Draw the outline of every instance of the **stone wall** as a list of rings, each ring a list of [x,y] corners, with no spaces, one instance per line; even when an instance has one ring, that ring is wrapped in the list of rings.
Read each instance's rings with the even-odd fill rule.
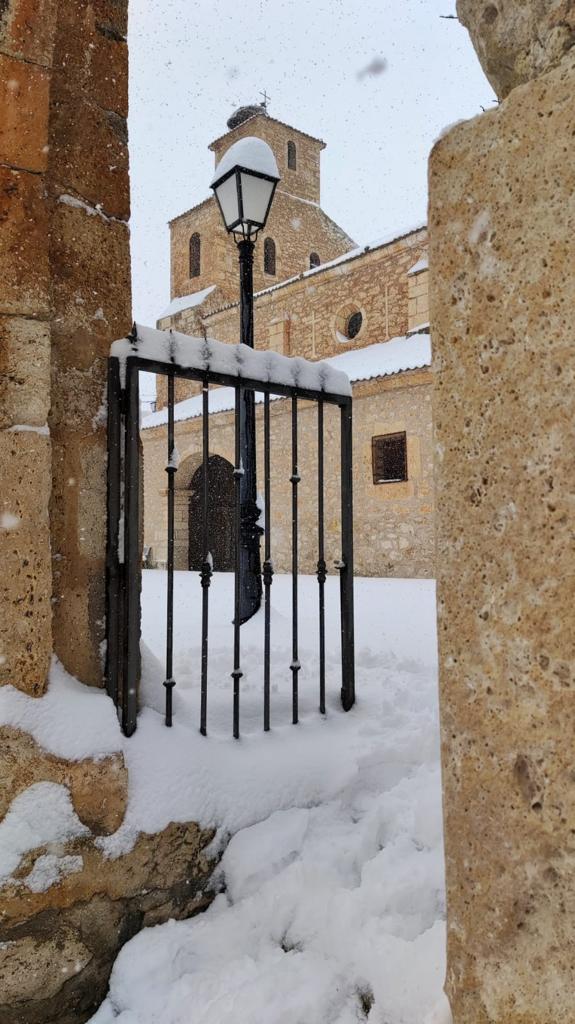
[[[430,244],[431,316],[434,356],[440,670],[448,913],[447,988],[456,1024],[569,1024],[573,1021],[575,810],[573,775],[574,700],[573,695],[575,574],[572,529],[574,516],[575,324],[575,57],[571,51],[555,68],[513,89],[497,109],[452,129],[434,148],[430,163]],[[528,50],[542,42],[534,14],[570,4],[509,4],[532,25]],[[499,52],[486,41],[489,59],[505,73]]]
[[[422,229],[384,245],[378,246],[339,264],[258,295],[254,305],[255,348],[279,347],[274,342],[278,324],[288,323],[283,346],[284,354],[302,356],[313,360],[339,354],[406,334],[408,330],[408,271],[427,252],[427,233]],[[206,314],[204,322],[210,336],[229,342],[237,342],[238,308],[233,307]],[[362,312],[363,322],[359,334],[349,342],[345,337],[345,321],[352,308]]]
[[[432,466],[431,373],[423,369],[354,385],[354,433],[355,573],[361,576],[427,577],[434,575],[434,506]],[[291,454],[285,439],[290,436],[290,410],[287,402],[278,401],[271,403],[272,499],[271,529],[274,567],[279,573],[291,571]],[[144,544],[152,546],[155,561],[164,565],[166,556],[166,433],[163,427],[142,430],[144,457]],[[299,553],[301,572],[314,573],[317,564],[316,409],[308,403],[300,403],[299,424],[301,483],[299,489],[300,540]],[[175,477],[176,497],[175,568],[187,570],[189,485],[193,470],[201,463],[201,418],[175,423],[175,438],[181,461]],[[325,491],[326,557],[330,571],[340,555],[339,427],[337,410],[325,407]],[[398,431],[407,432],[408,481],[379,484],[373,483],[371,437]],[[231,412],[210,417],[210,451],[234,463],[234,418]],[[258,481],[263,481],[262,404],[255,407],[258,427]]]
[[[354,243],[318,206],[304,202],[278,188],[265,230],[257,240],[254,256],[254,290],[261,290],[308,269],[311,252],[317,252],[323,262],[327,262],[354,248]],[[226,231],[215,198],[210,198],[192,210],[171,222],[171,296],[190,294],[212,285],[217,285],[217,291],[202,306],[202,315],[227,302],[239,301],[239,276],[237,246]],[[193,278],[189,278],[189,238],[196,231],[201,236],[201,275]],[[264,238],[274,239],[276,247],[276,274],[271,276],[264,271],[263,258]],[[185,312],[177,325],[178,329],[187,324]],[[161,326],[170,326],[161,320]]]
[[[44,691],[52,648],[51,621],[51,561],[48,507],[51,484],[51,445],[46,426],[50,404],[50,288],[48,214],[45,201],[48,155],[49,92],[55,19],[53,3],[34,4],[21,2],[2,5],[0,16],[0,73],[5,121],[0,140],[2,225],[0,312],[0,477],[3,486],[0,501],[0,561],[2,568],[0,630],[0,683],[8,683],[37,696]]]
[[[111,341],[130,329],[129,205],[127,133],[127,0],[88,0],[83,4],[42,0],[4,0],[0,4],[0,75],[5,117],[0,145],[1,211],[3,235],[0,295],[0,551],[0,684],[11,684],[31,696],[18,703],[20,728],[5,724],[0,729],[1,820],[4,825],[15,803],[38,784],[59,787],[84,827],[81,838],[28,850],[0,891],[0,1019],[8,1024],[80,1024],[92,1015],[105,993],[112,962],[121,945],[141,927],[192,914],[206,905],[205,883],[211,867],[202,852],[211,835],[190,822],[170,826],[158,835],[140,835],[131,853],[107,861],[95,840],[116,831],[125,817],[129,782],[122,753],[76,761],[54,756],[42,748],[24,728],[37,711],[44,721],[67,715],[65,701],[57,711],[45,691],[52,652],[83,682],[101,687],[105,630],[106,422],[106,358]],[[68,679],[70,694],[81,683]],[[118,728],[110,705],[111,728]]]

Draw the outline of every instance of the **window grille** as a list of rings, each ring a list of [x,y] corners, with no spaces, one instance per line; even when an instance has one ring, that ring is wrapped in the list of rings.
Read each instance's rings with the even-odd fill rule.
[[[190,278],[200,276],[201,270],[201,241],[199,233],[196,232],[191,235],[189,245],[189,274]]]
[[[268,237],[264,242],[264,272],[269,275],[275,276],[276,272],[276,248],[274,240]]]
[[[297,158],[296,145],[292,140],[287,143],[287,161],[288,169],[293,170],[297,170]]]
[[[312,269],[320,265],[320,256],[315,252],[311,252],[309,259],[309,263],[310,269]]]
[[[398,432],[372,438],[372,458],[373,480],[374,484],[403,481],[407,480],[407,449],[405,432]]]

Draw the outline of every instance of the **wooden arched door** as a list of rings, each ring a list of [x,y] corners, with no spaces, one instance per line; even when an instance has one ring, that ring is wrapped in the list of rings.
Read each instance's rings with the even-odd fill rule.
[[[208,468],[208,501],[209,547],[212,557],[214,571],[232,571],[234,567],[234,525],[235,485],[232,464],[218,454],[209,457]],[[200,570],[203,558],[202,538],[203,468],[201,464],[193,475],[190,485],[189,516],[189,549],[188,566],[190,570]]]

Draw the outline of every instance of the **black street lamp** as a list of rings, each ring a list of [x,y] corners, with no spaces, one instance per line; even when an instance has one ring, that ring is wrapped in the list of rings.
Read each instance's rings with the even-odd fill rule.
[[[279,177],[279,173],[273,152],[267,143],[255,137],[248,137],[238,141],[227,150],[218,165],[211,183],[227,230],[234,238],[238,247],[240,271],[240,291],[241,343],[254,348],[253,307],[253,258],[255,241],[259,232],[265,226]],[[243,390],[240,411],[240,443],[242,474],[240,481],[241,525],[240,552],[240,623],[246,622],[260,607],[262,588],[261,576],[259,510],[257,502],[255,415],[254,392]]]

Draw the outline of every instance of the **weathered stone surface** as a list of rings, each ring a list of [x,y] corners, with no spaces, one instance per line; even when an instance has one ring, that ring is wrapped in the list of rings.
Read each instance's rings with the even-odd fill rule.
[[[39,696],[44,691],[51,654],[51,574],[48,511],[51,463],[49,438],[32,431],[18,431],[2,430],[0,434],[0,479],[2,483],[0,502],[0,564],[2,568],[0,579],[0,684],[9,683],[34,696]]]
[[[0,820],[3,818],[15,796],[36,782],[47,781],[65,785],[69,788],[74,809],[81,821],[97,835],[110,834],[118,829],[125,815],[128,785],[127,772],[121,752],[96,761],[87,759],[78,761],[71,761],[49,754],[40,747],[31,736],[13,728],[0,726],[0,776],[4,783],[0,795]]]
[[[468,30],[485,73],[500,99],[505,97],[514,88],[555,67],[575,42],[575,0],[457,0],[457,10],[460,20]]]
[[[102,684],[101,648],[105,626],[104,575],[106,507],[105,473],[107,456],[105,428],[106,358],[111,340],[129,330],[131,311],[128,216],[129,212],[128,156],[125,117],[127,110],[127,51],[125,42],[127,2],[105,0],[84,5],[81,17],[75,5],[63,5],[59,11],[54,56],[54,78],[50,102],[49,192],[52,198],[50,257],[54,319],[52,325],[52,381],[50,423],[53,442],[53,479],[51,509],[52,546],[58,559],[54,562],[54,627],[55,649],[67,669],[87,683]]]
[[[448,909],[448,991],[456,1024],[571,1024],[573,1020],[575,822],[573,670],[575,651],[572,611],[575,602],[574,493],[575,407],[575,275],[575,53],[552,71],[513,91],[497,110],[453,129],[433,150],[430,166],[430,255],[432,332],[436,373],[434,419],[437,447],[436,463],[440,671]]]
[[[104,997],[112,964],[121,946],[142,928],[191,915],[207,907],[213,895],[206,888],[213,866],[203,852],[213,835],[213,830],[200,830],[197,825],[173,824],[159,835],[141,835],[130,853],[115,860],[106,860],[90,837],[60,845],[58,855],[81,857],[83,866],[44,892],[34,892],[27,888],[24,880],[38,858],[47,852],[43,846],[27,856],[18,873],[19,879],[1,890],[0,949],[5,955],[0,964],[0,1018],[3,1024],[78,1024],[91,1016]],[[36,969],[36,976],[26,977],[23,966],[26,961]],[[49,980],[43,985],[45,965],[51,970]],[[72,953],[76,956],[70,969]]]
[[[44,322],[27,318],[0,316],[0,429],[22,423],[41,427],[46,423],[50,404],[50,335],[48,325]]]
[[[47,316],[50,304],[50,284],[47,248],[48,220],[42,179],[39,175],[0,166],[0,223],[2,227],[2,247],[0,251],[0,278],[2,285],[0,296],[0,312],[34,316]]]
[[[0,102],[2,106],[3,122],[0,138],[0,161],[14,167],[40,171],[45,169],[47,161],[47,149],[46,144],[48,113],[49,73],[43,68],[0,54]]]
[[[4,0],[0,6],[0,51],[22,59],[46,66],[51,64],[56,17],[56,8],[57,0]]]
[[[39,941],[30,936],[3,944],[0,948],[0,989],[4,1001],[9,1002],[15,1011],[19,1005],[38,999],[48,1000],[58,992],[68,977],[84,969],[91,959],[90,951],[75,937],[64,935],[44,941]]]

